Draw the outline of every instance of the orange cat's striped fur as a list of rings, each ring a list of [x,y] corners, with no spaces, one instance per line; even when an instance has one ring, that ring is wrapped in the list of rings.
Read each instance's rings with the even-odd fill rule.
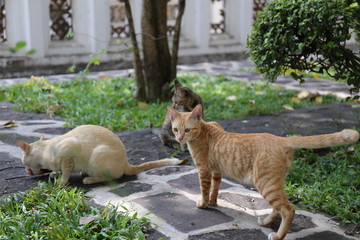
[[[271,226],[280,215],[282,219],[278,232],[269,234],[269,239],[284,239],[291,225],[294,215],[294,210],[291,206],[285,194],[283,186],[288,170],[292,162],[293,154],[294,149],[307,148],[320,148],[345,144],[358,141],[359,135],[358,131],[346,129],[337,133],[304,137],[295,137],[287,138],[265,133],[249,134],[239,134],[224,131],[220,125],[214,122],[205,123],[202,119],[202,108],[200,104],[188,113],[183,113],[169,107],[168,110],[171,118],[173,130],[177,140],[182,144],[187,143],[192,157],[195,162],[198,169],[201,188],[202,198],[196,205],[200,208],[205,208],[209,205],[216,205],[217,201],[218,191],[221,183],[221,179],[223,175],[229,176],[244,182],[254,184],[260,193],[273,209],[272,213],[264,219],[258,221],[261,226]]]

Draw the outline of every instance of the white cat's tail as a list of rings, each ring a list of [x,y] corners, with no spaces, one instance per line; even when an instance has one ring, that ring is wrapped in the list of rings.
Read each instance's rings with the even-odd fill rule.
[[[134,175],[153,168],[165,166],[173,166],[181,164],[185,161],[184,160],[180,160],[176,158],[165,158],[167,159],[158,160],[145,163],[138,165],[134,165],[128,164],[126,169],[125,170],[124,174],[129,175]]]
[[[319,135],[299,137],[294,137],[284,138],[288,147],[294,149],[302,149],[300,148],[311,149],[329,147],[337,146],[350,143],[357,142],[359,139],[359,133],[355,130],[345,129],[340,132],[335,132],[337,133]]]

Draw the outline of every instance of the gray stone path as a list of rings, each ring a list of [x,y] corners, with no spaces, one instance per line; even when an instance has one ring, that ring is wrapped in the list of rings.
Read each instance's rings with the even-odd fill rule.
[[[266,239],[269,233],[277,230],[278,224],[272,229],[260,227],[257,223],[257,217],[270,213],[269,206],[256,191],[251,190],[230,179],[224,179],[219,196],[218,206],[207,209],[196,209],[196,202],[200,197],[200,190],[197,171],[193,166],[185,165],[186,166],[164,167],[150,170],[139,174],[135,177],[114,185],[101,184],[91,188],[88,194],[92,196],[95,203],[105,206],[109,203],[114,204],[122,204],[132,211],[151,219],[151,222],[157,225],[156,230],[148,239],[157,239],[161,237],[168,239],[200,239],[236,239],[257,240]],[[291,231],[285,239],[319,240],[343,240],[356,238],[345,234],[343,229],[335,222],[323,215],[297,210]],[[62,128],[65,123],[61,120],[31,120],[23,119],[16,122],[18,127],[7,129],[0,129],[0,163],[3,164],[7,161],[18,161],[21,168],[21,152],[14,144],[14,140],[8,140],[8,136],[24,137],[30,139],[38,138],[43,129]],[[200,64],[179,66],[180,72],[196,72],[219,75],[226,75],[244,81],[254,81],[262,78],[258,74],[251,72],[239,71],[240,67],[253,67],[248,61],[234,62],[204,63]],[[331,92],[341,96],[348,96],[348,88],[345,84],[335,83],[318,79],[309,79],[307,83],[299,86],[293,79],[281,78],[278,83],[288,89],[305,90],[316,92]],[[133,73],[132,69],[131,70],[111,71],[90,74],[94,78],[102,78],[112,76],[126,76]],[[351,114],[344,114],[344,121],[338,120],[342,126],[353,126],[359,120]],[[68,80],[74,77],[74,75],[58,75],[48,77],[51,81]],[[26,79],[13,79],[9,80],[1,80],[0,84],[12,84],[23,81]],[[347,113],[352,110],[349,106],[341,105],[339,109]],[[271,123],[264,123],[264,125],[256,127],[262,132]],[[1,159],[4,153],[8,159]],[[154,135],[152,141],[158,141]],[[48,138],[56,136],[47,134]],[[300,114],[298,121],[302,121]],[[287,119],[285,114],[282,119]],[[243,124],[248,123],[244,119]],[[308,129],[308,126],[300,124]],[[301,113],[301,109],[296,113]]]

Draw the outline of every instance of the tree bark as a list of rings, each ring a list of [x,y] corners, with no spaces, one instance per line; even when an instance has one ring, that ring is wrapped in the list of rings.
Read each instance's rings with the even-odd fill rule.
[[[133,47],[133,53],[134,57],[133,61],[137,86],[137,90],[134,95],[135,95],[135,98],[144,100],[145,98],[146,100],[145,82],[144,77],[143,68],[137,41],[132,15],[131,8],[129,1],[130,0],[124,0],[126,16],[127,16],[129,28],[129,32],[131,40]]]
[[[181,28],[181,24],[182,18],[185,8],[185,0],[179,0],[178,16],[177,16],[175,24],[175,28],[174,32],[173,41],[171,61],[171,80],[174,80],[176,77],[177,73],[178,53],[180,37]]]
[[[155,102],[159,100],[162,101],[170,100],[170,90],[169,85],[171,81],[171,58],[168,44],[167,31],[167,17],[166,13],[167,5],[167,0],[143,0],[143,4],[141,24],[142,32],[142,41],[144,62],[146,93],[146,97],[148,101]]]

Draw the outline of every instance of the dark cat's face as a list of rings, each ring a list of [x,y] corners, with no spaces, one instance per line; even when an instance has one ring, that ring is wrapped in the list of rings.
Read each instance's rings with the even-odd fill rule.
[[[173,107],[179,111],[184,112],[188,112],[192,111],[194,107],[198,104],[201,104],[201,97],[191,90],[191,89],[184,87],[176,80],[175,83],[175,91],[173,97],[172,96]]]

